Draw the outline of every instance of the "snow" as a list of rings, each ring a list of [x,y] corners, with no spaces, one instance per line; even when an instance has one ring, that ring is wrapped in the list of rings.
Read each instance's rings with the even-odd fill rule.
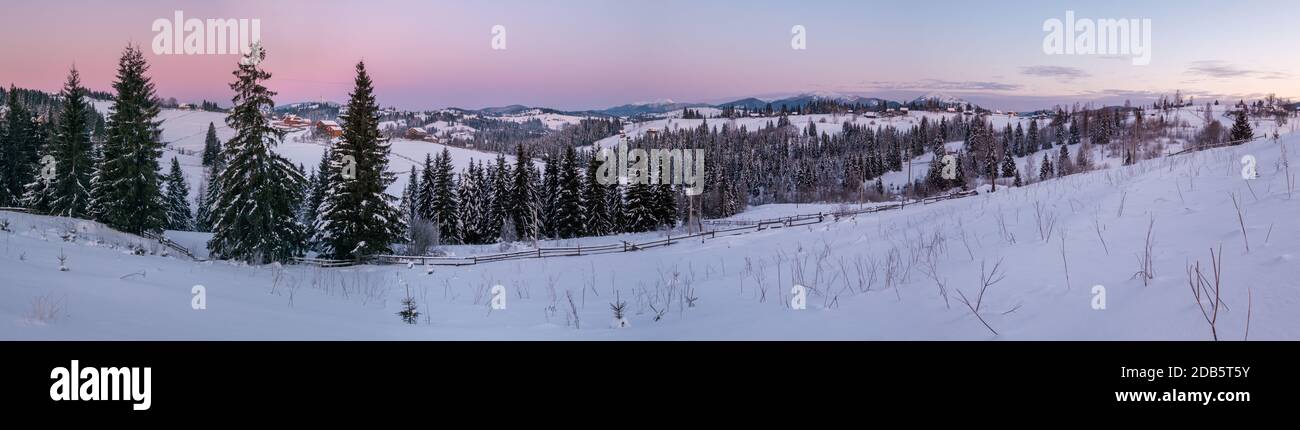
[[[903,131],[918,124],[924,116],[930,123],[936,123],[945,117],[950,121],[961,113],[913,111],[908,115],[876,118],[872,118],[859,114],[828,114],[788,115],[787,119],[802,131],[806,131],[809,124],[814,124],[819,133],[833,134],[842,133],[844,122],[875,127],[892,126]],[[712,128],[721,128],[725,123],[734,128],[743,127],[753,132],[766,126],[769,122],[775,124],[779,117],[743,117],[731,119],[726,118],[682,119],[679,111],[674,117],[631,123],[624,126],[623,133],[629,137],[640,137],[650,130],[671,131],[694,128],[706,123]],[[999,132],[1008,124],[1028,127],[1031,118],[1004,115],[990,115],[984,118]],[[600,147],[613,147],[619,140],[618,135],[599,140],[594,144]],[[1040,127],[1044,125],[1040,120]]]
[[[1187,285],[1186,264],[1195,260],[1208,267],[1211,248],[1223,249],[1223,298],[1231,310],[1220,310],[1218,331],[1222,339],[1241,339],[1250,313],[1250,340],[1300,340],[1300,292],[1296,262],[1300,257],[1300,195],[1288,191],[1281,149],[1294,158],[1300,149],[1300,136],[1285,129],[1282,139],[1162,158],[964,198],[799,227],[769,230],[628,253],[499,262],[460,267],[363,266],[327,269],[295,265],[253,267],[226,262],[193,262],[180,255],[131,255],[129,247],[151,242],[82,221],[7,212],[11,232],[1,232],[0,339],[960,339],[964,340],[1099,339],[1207,340],[1211,333]],[[999,334],[990,333],[955,297],[976,295],[982,262],[986,271],[1000,260],[1007,277],[985,293],[980,314]],[[1154,279],[1147,286],[1132,277],[1152,219]],[[397,315],[405,281],[423,313],[418,325],[403,324]],[[283,145],[290,157],[313,166],[323,146],[302,143]],[[627,305],[628,328],[609,329],[615,292]],[[31,317],[36,298],[49,298],[60,304],[53,320]],[[819,206],[758,208],[745,217],[821,211]],[[394,153],[416,157],[440,145],[395,141]],[[809,287],[806,310],[790,309],[789,294],[794,281]],[[489,311],[489,289],[497,283],[506,287],[508,308]],[[1246,181],[1240,176],[1242,155],[1257,157],[1259,178]],[[207,310],[191,309],[191,286],[206,286]],[[1039,237],[1038,213],[1056,218],[1050,239]],[[856,266],[870,272],[874,262],[876,277],[869,289],[857,286]],[[1093,310],[1093,285],[1105,286],[1107,308]],[[573,295],[580,327],[568,325],[566,291]],[[892,254],[903,265],[890,283],[884,273]],[[172,232],[167,235],[182,243],[201,242],[202,235]],[[924,269],[927,249],[936,249],[934,277]],[[78,239],[65,243],[58,233],[78,228]],[[1232,199],[1241,205],[1249,252]],[[584,238],[586,243],[616,243],[620,238]],[[67,272],[58,271],[60,251],[67,255]],[[456,162],[475,156],[452,148]],[[950,297],[946,303],[934,279],[945,284]],[[650,304],[667,312],[656,322]],[[686,307],[683,293],[699,298]],[[410,168],[395,161],[393,171]]]
[[[527,122],[534,119],[541,121],[543,125],[552,130],[560,130],[570,125],[578,125],[586,117],[556,113],[547,113],[537,109],[532,109],[527,111],[512,115],[503,115],[498,119],[519,123]]]
[[[475,128],[460,123],[452,124],[445,121],[435,121],[422,127],[428,132],[438,137],[442,137],[443,133],[450,133],[451,137],[455,139],[460,139],[467,140],[472,139],[477,131]]]
[[[160,114],[163,141],[166,145],[162,158],[164,168],[168,168],[171,157],[177,157],[190,188],[189,201],[193,202],[199,191],[199,185],[204,179],[201,155],[209,123],[214,124],[219,138],[225,143],[236,134],[225,125],[226,113],[163,109]],[[497,154],[460,147],[400,138],[391,139],[393,153],[387,170],[397,175],[397,180],[386,190],[391,195],[400,196],[405,184],[412,164],[421,169],[426,153],[434,157],[446,147],[450,152],[456,172],[467,168],[471,160],[483,162],[495,160]],[[290,132],[275,151],[296,165],[301,165],[309,172],[318,166],[321,155],[328,146],[323,142],[299,141],[306,131]],[[112,102],[95,100],[94,104],[97,110],[106,114]],[[452,127],[456,134],[473,133],[473,128],[459,124]],[[515,158],[507,153],[506,158],[513,165]],[[449,127],[443,122],[433,123],[440,127]],[[545,164],[538,162],[539,168]]]

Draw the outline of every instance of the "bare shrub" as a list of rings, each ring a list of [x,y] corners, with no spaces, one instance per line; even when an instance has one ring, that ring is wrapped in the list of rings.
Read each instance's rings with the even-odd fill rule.
[[[1035,215],[1038,231],[1040,234],[1040,239],[1045,242],[1049,242],[1056,223],[1057,217],[1056,213],[1046,209],[1044,203],[1035,200],[1034,205]]]
[[[28,312],[24,315],[29,321],[38,322],[42,324],[53,322],[62,315],[64,314],[64,309],[65,297],[55,297],[52,292],[47,294],[33,297],[31,301],[31,306]]]
[[[440,244],[440,232],[437,224],[429,220],[425,220],[420,218],[416,218],[412,220],[410,227],[410,238],[407,251],[408,255],[427,255],[430,249]]]
[[[1246,252],[1249,253],[1250,251],[1249,243],[1246,228],[1244,224],[1244,219],[1242,211],[1235,194],[1230,193],[1233,202],[1236,209],[1243,238],[1243,240],[1245,243]]]
[[[1201,311],[1205,320],[1209,326],[1213,339],[1218,341],[1217,328],[1217,320],[1218,312],[1221,307],[1227,309],[1221,298],[1222,267],[1221,263],[1222,255],[1221,250],[1216,254],[1215,250],[1210,248],[1212,279],[1207,278],[1201,269],[1199,260],[1187,266],[1188,283],[1198,307]],[[1206,309],[1206,301],[1209,301],[1210,309]]]
[[[981,261],[981,266],[980,287],[974,303],[959,289],[958,290],[960,300],[966,305],[973,315],[977,317],[982,324],[996,336],[998,334],[987,322],[980,313],[983,298],[988,288],[989,287],[1001,281],[1005,278],[1005,274],[1001,272],[1000,266],[1003,260],[999,260],[990,271],[985,271],[985,262]],[[1008,313],[1016,309],[1011,309]]]
[[[1148,230],[1144,247],[1143,252],[1137,255],[1138,265],[1138,269],[1130,279],[1135,279],[1140,278],[1145,286],[1149,286],[1149,280],[1154,279],[1153,258],[1153,241],[1152,234],[1154,223],[1154,217],[1152,217],[1149,222]]]

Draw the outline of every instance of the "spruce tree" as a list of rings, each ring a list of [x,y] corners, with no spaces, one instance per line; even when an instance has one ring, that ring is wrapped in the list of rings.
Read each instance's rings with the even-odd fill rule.
[[[304,226],[304,233],[305,237],[310,238],[317,236],[314,227],[315,222],[314,215],[319,207],[312,208],[309,203],[313,195],[319,186],[320,180],[317,170],[313,169],[310,174],[305,177],[302,204],[299,205],[297,212],[298,221]],[[310,245],[308,249],[314,249]],[[303,171],[300,164],[300,171]]]
[[[1078,150],[1075,155],[1075,159],[1072,168],[1072,172],[1086,172],[1090,170],[1092,166],[1090,155],[1091,149],[1088,144],[1083,144]]]
[[[581,198],[581,183],[576,161],[576,152],[571,145],[564,149],[564,154],[560,162],[558,193],[556,199],[555,219],[557,236],[561,238],[574,238],[582,234],[585,221]]]
[[[1007,153],[1008,154],[1004,154],[1001,172],[1001,177],[1011,177],[1015,176],[1017,170],[1015,161],[1011,154]]]
[[[638,181],[633,183],[628,187],[624,211],[625,231],[630,232],[642,232],[654,230],[659,221],[654,211],[654,193],[649,185]]]
[[[193,218],[188,200],[189,188],[177,158],[173,157],[170,171],[165,180],[166,188],[165,202],[167,217],[167,229],[186,231],[191,230],[193,226]]]
[[[1015,156],[1023,156],[1026,152],[1026,137],[1024,129],[1019,122],[1018,124],[1017,122],[1014,134],[1014,140],[1013,145]]]
[[[512,235],[515,240],[519,238],[519,227],[513,224],[513,219],[511,213],[511,199],[513,195],[513,170],[503,154],[498,154],[490,178],[492,191],[490,201],[487,234],[494,240],[500,238],[510,239]],[[514,231],[505,231],[508,219]]]
[[[391,245],[400,240],[405,231],[405,223],[395,206],[396,198],[386,193],[387,187],[395,181],[394,175],[386,170],[391,149],[388,139],[380,134],[378,106],[373,91],[372,82],[363,62],[358,62],[355,68],[356,74],[346,113],[342,117],[343,136],[332,149],[328,174],[330,184],[322,201],[316,230],[325,253],[339,259],[348,259],[368,255],[392,252]]]
[[[557,237],[556,211],[559,183],[559,173],[561,169],[561,162],[549,156],[544,157],[545,164],[544,168],[545,170],[541,193],[541,224],[543,235],[547,237]]]
[[[39,128],[32,115],[14,94],[16,89],[11,85],[6,105],[4,121],[0,123],[0,207],[22,206],[22,199],[26,185],[36,180],[39,148],[42,141]]]
[[[446,244],[456,244],[460,242],[458,214],[455,178],[450,153],[448,149],[444,147],[443,151],[435,160],[432,194],[432,218],[429,220],[437,222],[441,243]]]
[[[282,133],[272,126],[264,112],[272,110],[274,93],[261,84],[272,75],[258,67],[266,53],[259,41],[242,60],[233,74],[236,79],[229,87],[236,93],[225,123],[236,133],[223,147],[225,165],[217,182],[220,191],[211,203],[213,235],[207,246],[213,257],[259,263],[287,260],[301,254],[304,238],[304,227],[297,220],[295,212],[304,180],[298,170],[287,160],[275,153],[272,148],[283,139]]]
[[[1073,173],[1072,164],[1069,152],[1069,145],[1061,145],[1058,154],[1057,161],[1054,166],[1054,168],[1058,177],[1066,176]]]
[[[1072,120],[1070,124],[1069,131],[1068,145],[1075,145],[1081,142],[1080,130],[1077,121]]]
[[[1054,127],[1054,136],[1056,146],[1065,145],[1067,134],[1064,120],[1064,116],[1058,116],[1057,122]],[[1049,150],[1053,148],[1053,140],[1042,139],[1042,149]]]
[[[323,151],[317,166],[314,170],[315,181],[311,183],[305,197],[303,215],[304,234],[308,241],[309,249],[320,251],[323,249],[319,240],[317,226],[321,218],[321,208],[325,200],[328,191],[333,185],[330,174],[331,170],[332,151],[328,148]]]
[[[34,213],[50,213],[51,206],[53,178],[46,175],[55,173],[55,165],[43,165],[39,163],[32,168],[37,171],[31,182],[25,185],[21,204]],[[56,149],[55,140],[56,126],[52,124],[54,116],[53,111],[47,110],[46,119],[50,117],[51,121],[36,122],[35,143],[37,149],[36,160],[53,160]]]
[[[403,190],[398,210],[401,217],[408,227],[408,232],[407,239],[409,239],[409,229],[416,214],[415,209],[416,202],[419,194],[419,175],[415,166],[412,166],[409,174],[407,183]]]
[[[219,194],[221,187],[219,186],[220,170],[221,164],[216,162],[213,166],[206,169],[206,177],[200,187],[196,200],[195,227],[196,231],[205,232],[211,232],[213,218],[212,205],[216,200]]]
[[[162,153],[163,146],[159,139],[161,133],[158,127],[160,122],[155,119],[160,111],[151,80],[145,74],[149,67],[138,47],[128,46],[119,61],[117,77],[113,85],[116,95],[108,120],[107,140],[103,146],[102,155],[92,182],[91,203],[93,214],[97,219],[118,230],[135,233],[160,231],[169,224],[168,209],[163,197],[158,159]]]
[[[669,183],[661,183],[653,187],[655,194],[655,205],[654,209],[657,214],[657,224],[671,229],[676,227],[677,215],[676,192],[677,187]],[[661,181],[669,181],[665,176]]]
[[[488,242],[489,238],[484,237],[483,232],[484,217],[486,208],[484,194],[484,177],[481,169],[477,163],[471,162],[470,166],[462,173],[459,185],[457,189],[459,204],[458,208],[459,212],[458,217],[462,242],[468,244],[480,244]]]
[[[1046,180],[1053,177],[1054,173],[1052,163],[1048,156],[1046,152],[1042,158],[1039,172],[1040,176],[1039,180]],[[1060,146],[1064,148],[1065,144]]]
[[[1096,126],[1091,131],[1091,143],[1094,145],[1105,145],[1110,143],[1112,137],[1113,129],[1112,122],[1104,119],[1104,114],[1099,113],[1102,119],[1095,121]]]
[[[435,165],[431,156],[426,152],[426,158],[424,162],[419,184],[417,190],[415,201],[415,213],[418,218],[424,220],[432,220],[436,219],[433,208],[433,202],[435,183]]]
[[[1020,155],[1032,154],[1040,150],[1040,132],[1037,120],[1035,119],[1031,121],[1026,133],[1026,144],[1024,152]]]
[[[48,210],[52,215],[71,217],[86,217],[90,196],[90,183],[93,172],[92,149],[90,138],[90,130],[87,118],[91,108],[85,97],[86,90],[81,86],[79,72],[73,67],[60,95],[63,101],[50,152],[54,162],[50,165],[54,174],[47,186],[48,200]]]
[[[535,200],[538,195],[533,179],[536,174],[536,168],[530,155],[524,149],[523,144],[517,144],[516,149],[516,162],[513,171],[513,180],[508,207],[513,224],[518,231],[517,238],[535,238],[538,230],[534,220],[534,211],[537,205]]]
[[[606,207],[607,215],[610,225],[609,234],[617,234],[625,232],[625,221],[623,216],[625,212],[623,194],[624,189],[617,180],[606,186],[605,196],[607,200]]]
[[[1230,132],[1230,141],[1242,141],[1254,138],[1254,133],[1248,121],[1245,108],[1243,108],[1237,112],[1235,120]]]
[[[216,133],[215,125],[210,122],[205,139],[204,149],[202,155],[202,165],[206,167],[211,166],[218,161],[221,156],[221,147],[220,142]]]
[[[606,185],[599,182],[597,172],[600,164],[594,159],[588,162],[583,182],[582,205],[587,214],[584,232],[586,235],[597,236],[610,234],[614,232],[614,223],[610,216],[609,200],[606,194],[608,190]]]

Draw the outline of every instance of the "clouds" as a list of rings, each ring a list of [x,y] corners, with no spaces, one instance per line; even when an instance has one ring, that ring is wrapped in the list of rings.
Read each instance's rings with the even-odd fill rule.
[[[1246,78],[1255,78],[1269,80],[1285,79],[1290,77],[1290,74],[1276,71],[1255,70],[1242,68],[1226,62],[1218,60],[1193,61],[1185,73],[1192,75],[1215,79]]]
[[[1038,66],[1025,66],[1021,67],[1021,74],[1029,76],[1053,78],[1061,82],[1067,83],[1072,82],[1077,79],[1090,77],[1092,75],[1079,68],[1063,66],[1052,66],[1040,65]]]
[[[934,79],[924,79],[913,81],[877,81],[863,82],[869,88],[892,90],[936,90],[959,91],[1012,91],[1020,89],[1023,85],[1017,84],[988,81],[953,81]]]

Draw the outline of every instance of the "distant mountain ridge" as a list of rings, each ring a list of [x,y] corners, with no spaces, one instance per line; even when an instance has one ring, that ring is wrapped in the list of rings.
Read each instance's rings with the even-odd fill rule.
[[[519,104],[469,109],[451,107],[446,108],[467,113],[476,113],[488,116],[507,116],[527,114],[531,111],[578,116],[607,117],[632,117],[648,115],[659,115],[686,109],[708,108],[723,109],[731,108],[752,111],[762,110],[770,106],[774,110],[798,110],[814,102],[831,101],[846,105],[859,105],[869,108],[879,108],[882,104],[887,108],[897,108],[906,106],[927,107],[960,107],[971,103],[959,97],[937,92],[926,93],[909,101],[903,101],[853,94],[817,91],[767,99],[756,97],[748,97],[722,103],[680,102],[669,99],[625,104],[603,109],[583,110],[565,110]],[[277,106],[274,112],[282,114],[290,113],[309,118],[337,116],[341,104],[325,101],[293,103]]]

